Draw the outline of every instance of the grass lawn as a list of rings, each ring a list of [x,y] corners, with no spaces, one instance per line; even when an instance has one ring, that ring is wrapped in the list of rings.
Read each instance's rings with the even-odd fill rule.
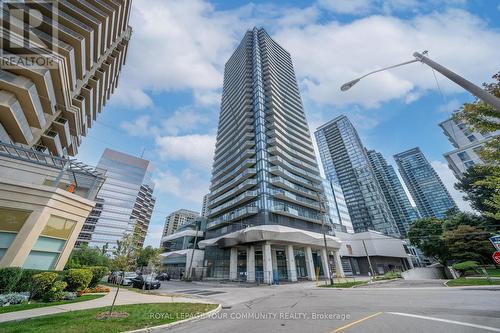
[[[72,300],[66,300],[46,303],[42,302],[33,302],[29,304],[27,303],[13,305],[2,307],[0,307],[0,314],[5,313],[26,310],[50,306],[67,304],[72,303],[87,301],[99,298],[105,296],[104,295],[85,295],[76,298]]]
[[[350,288],[357,285],[362,285],[368,283],[368,281],[350,281],[348,282],[335,283],[332,285],[320,285],[320,287],[331,288]]]
[[[185,319],[192,315],[203,313],[214,309],[218,306],[214,304],[186,303],[156,303],[152,304],[140,304],[116,306],[114,311],[128,312],[130,316],[123,318],[116,318],[100,320],[95,319],[96,315],[105,311],[109,311],[109,307],[75,311],[55,315],[51,315],[29,319],[18,322],[9,322],[0,324],[0,332],[7,333],[21,332],[28,333],[51,333],[55,332],[74,333],[100,333],[104,332],[109,333],[120,332],[155,326]]]
[[[451,280],[447,282],[448,287],[461,286],[469,286],[488,285],[500,285],[500,280],[493,280],[489,281],[486,279],[471,279],[460,278],[452,280]]]

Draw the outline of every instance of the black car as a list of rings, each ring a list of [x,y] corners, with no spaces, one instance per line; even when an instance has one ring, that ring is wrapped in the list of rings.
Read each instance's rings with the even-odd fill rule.
[[[161,273],[156,276],[156,280],[163,281],[170,281],[171,278],[169,274],[167,273]]]
[[[155,280],[148,276],[138,275],[138,276],[132,279],[132,285],[134,288],[150,290],[153,289],[159,289],[161,285],[160,281]]]

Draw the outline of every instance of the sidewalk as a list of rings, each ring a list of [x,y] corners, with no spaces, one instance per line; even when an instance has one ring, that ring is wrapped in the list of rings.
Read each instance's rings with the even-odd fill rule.
[[[0,323],[10,321],[21,320],[41,316],[73,311],[110,306],[115,295],[116,289],[112,287],[108,294],[100,298],[88,301],[73,303],[62,305],[51,306],[33,309],[0,314]],[[146,294],[124,289],[120,289],[115,305],[137,304],[148,303],[167,303],[174,302],[197,303],[212,303],[207,300],[198,299],[183,297],[161,296],[150,294]]]

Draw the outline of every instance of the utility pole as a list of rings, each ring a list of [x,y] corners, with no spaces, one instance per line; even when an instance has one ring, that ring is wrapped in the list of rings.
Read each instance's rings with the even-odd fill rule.
[[[191,279],[192,269],[192,263],[194,256],[194,252],[196,248],[197,239],[198,237],[198,233],[201,222],[202,221],[196,221],[196,232],[194,240],[193,247],[191,255],[190,263],[189,264],[188,279]]]
[[[326,257],[325,259],[327,267],[328,273],[328,277],[326,276],[326,272],[324,272],[325,276],[325,282],[328,283],[328,279],[329,276],[331,286],[333,284],[333,280],[331,272],[329,257],[327,244],[325,226],[326,209],[324,208],[324,204],[322,198],[318,192],[317,194],[320,207],[320,213],[322,217],[322,229],[324,244],[324,248],[326,253]]]
[[[364,239],[363,238],[362,242],[364,249],[368,262],[369,266],[372,275],[372,279],[375,276],[373,268],[371,262],[366,246]]]

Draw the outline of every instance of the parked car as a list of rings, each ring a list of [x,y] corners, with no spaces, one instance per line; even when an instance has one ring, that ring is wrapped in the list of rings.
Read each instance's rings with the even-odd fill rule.
[[[170,281],[171,278],[169,274],[167,273],[161,273],[156,276],[156,280],[163,281]]]
[[[111,273],[108,277],[108,283],[112,283],[117,284],[119,283],[124,286],[130,286],[132,283],[132,279],[136,277],[138,274],[134,272],[125,272],[122,279],[122,272],[118,271],[116,271]]]
[[[155,280],[154,276],[148,275],[138,275],[130,281],[132,281],[132,286],[135,288],[150,290],[153,289],[159,289],[161,285],[161,283],[157,280]]]

